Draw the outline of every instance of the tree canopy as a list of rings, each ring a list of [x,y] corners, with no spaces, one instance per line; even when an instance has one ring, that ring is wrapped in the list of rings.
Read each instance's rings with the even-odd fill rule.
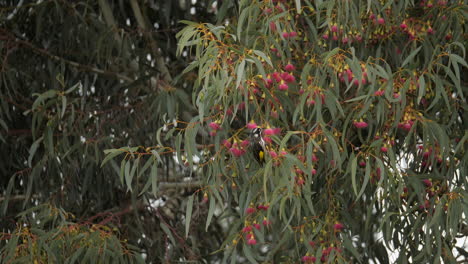
[[[161,263],[183,262],[318,263],[460,263],[467,260],[468,215],[468,111],[468,81],[466,56],[468,5],[463,1],[304,1],[298,0],[242,1],[66,1],[2,1],[1,16],[0,150],[4,159],[0,161],[1,222],[0,256],[8,263],[84,262]],[[257,161],[252,152],[251,131],[262,127],[266,153],[264,164]]]

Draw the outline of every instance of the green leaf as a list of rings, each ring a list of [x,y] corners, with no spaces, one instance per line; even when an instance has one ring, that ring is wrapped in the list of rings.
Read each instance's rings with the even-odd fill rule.
[[[157,163],[153,163],[152,167],[151,168],[151,173],[150,175],[151,179],[152,193],[155,197],[157,195],[158,189],[157,180],[158,176],[158,172]]]
[[[302,13],[301,0],[295,0],[296,8],[297,13],[300,14]]]
[[[354,157],[351,161],[351,174],[352,186],[354,191],[357,197],[358,193],[356,181],[357,162],[357,157]],[[355,155],[353,154],[352,154],[353,156]]]
[[[172,244],[172,245],[176,246],[177,245],[172,233],[168,227],[167,224],[161,221],[160,224],[160,226],[161,228],[168,237],[170,240]]]
[[[358,200],[364,192],[367,185],[369,181],[370,177],[370,174],[371,166],[368,161],[366,164],[365,170],[365,174],[364,181],[362,185],[361,189],[358,195],[357,196],[356,200]]]
[[[253,53],[257,55],[258,56],[259,56],[264,60],[272,67],[273,67],[273,65],[270,58],[264,53],[261,51],[257,50],[253,50]],[[264,77],[266,77],[265,75]]]
[[[414,57],[418,54],[422,47],[421,45],[420,47],[419,47],[411,52],[408,57],[404,60],[401,66],[402,68],[406,66],[406,64],[407,64],[414,59]]]
[[[192,216],[193,205],[194,197],[195,194],[194,194],[190,196],[187,202],[185,220],[185,236],[187,239],[189,231],[190,227],[190,224]]]
[[[244,58],[239,65],[236,71],[236,89],[239,88],[240,84],[244,77],[245,64],[246,62]]]
[[[101,168],[110,160],[111,160],[115,157],[125,152],[124,151],[123,149],[107,149],[109,150],[104,150],[104,152],[106,155],[106,157],[104,159],[101,164]]]
[[[41,137],[35,141],[31,146],[30,151],[29,149],[28,166],[31,167],[32,167],[32,160],[34,156],[35,152],[36,154],[37,149],[42,141],[43,139],[43,137]]]
[[[420,104],[420,102],[425,93],[426,89],[424,75],[421,75],[419,78],[419,86],[418,91],[417,104]]]
[[[205,229],[205,231],[207,231],[210,224],[212,220],[213,215],[214,215],[215,208],[216,202],[215,204],[215,199],[211,198],[213,199],[209,199],[210,205],[209,203],[209,208],[207,218]],[[221,201],[222,203],[222,200]]]
[[[49,99],[54,97],[57,95],[57,91],[55,90],[49,90],[39,95],[38,96],[38,97],[34,102],[31,108],[33,110],[37,109],[37,108],[41,103],[47,99]]]

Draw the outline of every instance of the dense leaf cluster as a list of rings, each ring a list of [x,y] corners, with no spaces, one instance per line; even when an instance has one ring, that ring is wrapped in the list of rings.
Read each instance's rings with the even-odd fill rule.
[[[0,110],[0,185],[1,219],[0,256],[10,262],[133,262],[218,261],[223,262],[388,263],[465,262],[468,255],[459,241],[468,235],[467,175],[468,171],[466,24],[468,7],[464,1],[302,1],[298,0],[238,1],[74,1],[48,0],[44,1],[0,1],[0,41],[1,61]],[[251,153],[250,132],[261,126],[266,147],[265,163],[258,163]]]
[[[223,208],[221,216],[231,223],[224,245],[224,258],[235,261],[240,253],[250,261],[330,261],[339,263],[379,261],[389,263],[388,250],[395,250],[393,258],[397,263],[444,261],[451,264],[457,262],[456,237],[465,235],[467,204],[467,100],[466,26],[467,6],[463,1],[366,1],[241,1],[240,15],[226,26],[186,22],[187,26],[179,34],[179,53],[188,48],[197,58],[185,71],[198,70],[195,99],[199,114],[196,126],[185,131],[185,151],[188,163],[192,163],[192,154],[200,155],[194,147],[195,133],[204,124],[208,125],[214,147],[205,149],[206,162],[197,169],[203,172],[207,186],[204,191],[211,208],[207,221],[208,225],[215,208]],[[267,163],[259,166],[249,152],[248,131],[257,126],[263,127],[267,153]]]

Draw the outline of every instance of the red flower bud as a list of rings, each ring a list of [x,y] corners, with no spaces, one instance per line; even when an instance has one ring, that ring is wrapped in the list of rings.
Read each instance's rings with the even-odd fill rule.
[[[249,123],[248,122],[247,127],[249,129],[254,129],[258,127],[258,125],[254,122],[253,121]]]
[[[280,84],[278,88],[280,91],[284,91],[288,90],[289,87],[288,86],[286,83],[281,83],[283,84]]]
[[[257,211],[256,210],[256,209],[252,207],[248,207],[246,210],[247,215],[248,214],[251,214]]]
[[[340,231],[344,228],[344,225],[340,223],[335,223],[333,227],[335,231],[339,232]]]
[[[247,243],[249,244],[247,245],[256,245],[257,243],[257,241],[253,238],[251,239],[249,239]]]
[[[290,72],[295,70],[295,66],[291,64],[287,64],[284,68],[285,71],[289,71]]]
[[[217,130],[219,130],[221,128],[219,124],[215,122],[212,122],[209,124],[210,128],[211,128],[216,131]]]

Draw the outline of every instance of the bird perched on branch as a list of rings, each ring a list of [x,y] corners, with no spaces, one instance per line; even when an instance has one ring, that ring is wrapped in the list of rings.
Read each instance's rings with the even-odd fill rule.
[[[262,132],[263,132],[262,128],[258,127],[256,127],[251,131],[250,138],[250,145],[252,152],[259,164],[263,164],[265,160],[265,143],[262,136]]]

